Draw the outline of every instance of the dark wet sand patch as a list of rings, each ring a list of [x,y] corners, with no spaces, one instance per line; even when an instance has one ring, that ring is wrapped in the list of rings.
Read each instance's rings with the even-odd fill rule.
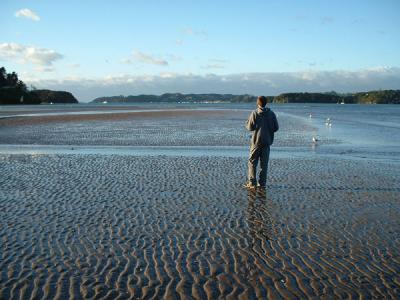
[[[0,155],[0,202],[0,298],[67,298],[71,297],[98,298],[219,298],[375,298],[396,299],[400,291],[400,239],[398,233],[400,229],[400,175],[395,166],[382,163],[343,161],[331,159],[276,159],[271,162],[268,191],[247,192],[241,188],[246,161],[240,158],[198,158],[79,155]]]
[[[5,116],[23,114],[34,114],[53,113],[57,112],[60,113],[81,112],[102,111],[119,110],[117,111],[124,110],[130,110],[141,109],[145,107],[133,105],[123,106],[119,105],[115,106],[110,105],[100,106],[81,106],[81,105],[65,107],[63,105],[59,106],[59,105],[49,107],[45,108],[40,106],[27,107],[19,106],[16,107],[2,106],[2,109],[0,111],[0,118]]]
[[[52,115],[29,116],[6,118],[0,119],[0,126],[28,126],[33,125],[54,123],[77,122],[100,121],[106,121],[133,120],[147,118],[156,118],[154,119],[165,118],[178,117],[183,115],[191,117],[218,116],[226,114],[226,111],[216,110],[182,110],[166,109],[168,110],[154,111],[147,111],[131,112],[133,111],[125,112],[114,112],[101,113],[101,110],[97,111],[99,113],[91,114],[74,114]]]

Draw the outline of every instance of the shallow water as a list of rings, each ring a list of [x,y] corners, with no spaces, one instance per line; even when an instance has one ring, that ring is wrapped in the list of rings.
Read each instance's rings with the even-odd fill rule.
[[[2,117],[11,117],[10,121],[4,119],[0,122],[0,151],[4,153],[16,147],[2,145],[23,145],[108,146],[159,146],[168,147],[185,146],[189,147],[208,146],[248,146],[250,134],[245,130],[243,124],[253,106],[249,104],[183,104],[153,103],[147,104],[139,103],[134,105],[105,105],[99,104],[20,106],[2,106],[0,113]],[[395,105],[378,105],[280,104],[271,106],[278,116],[281,128],[276,138],[275,147],[293,147],[294,154],[303,151],[307,157],[311,154],[348,155],[358,158],[398,160],[400,149],[400,107]],[[27,121],[21,126],[8,125],[17,115]],[[55,119],[36,124],[36,120],[47,116]],[[198,117],[186,115],[186,111],[194,110],[200,113]],[[62,120],[62,117],[75,116],[80,118],[72,121]],[[176,112],[176,116],[162,116],[163,112]],[[157,112],[161,114],[157,116],[146,116],[146,112]],[[104,115],[99,119],[87,119],[92,115]],[[331,121],[331,127],[324,125],[328,117]],[[313,143],[311,137],[315,137],[320,141]],[[119,117],[107,118],[107,114]],[[58,152],[63,148],[57,147]]]

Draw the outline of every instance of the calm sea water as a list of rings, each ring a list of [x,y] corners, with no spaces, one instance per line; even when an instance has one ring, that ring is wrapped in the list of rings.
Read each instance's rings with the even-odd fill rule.
[[[272,105],[273,109],[279,114],[279,112],[297,116],[308,122],[318,129],[317,134],[318,138],[338,140],[339,144],[319,148],[321,152],[336,154],[349,154],[364,158],[377,158],[399,162],[400,160],[400,105],[369,105],[347,104],[343,105],[337,104],[287,104],[285,105]],[[330,119],[331,127],[326,125],[328,117]]]
[[[357,105],[347,104],[343,105],[337,104],[271,104],[271,108],[277,113],[279,120],[284,121],[285,116],[295,117],[301,119],[302,123],[306,123],[316,128],[315,137],[321,140],[337,140],[338,144],[313,149],[321,153],[340,154],[350,153],[364,157],[379,157],[396,161],[400,161],[400,105]],[[0,117],[4,117],[20,115],[45,114],[84,113],[95,113],[119,110],[156,109],[183,109],[187,108],[200,109],[214,109],[251,110],[256,106],[252,104],[242,104],[222,103],[214,104],[206,103],[202,104],[156,103],[136,103],[134,104],[79,104],[27,106],[0,106]],[[329,117],[331,126],[324,125]]]

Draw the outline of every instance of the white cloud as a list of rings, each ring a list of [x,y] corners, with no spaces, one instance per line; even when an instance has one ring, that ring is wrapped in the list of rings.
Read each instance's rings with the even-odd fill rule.
[[[33,11],[27,8],[22,9],[18,10],[15,14],[16,17],[22,17],[35,21],[40,21],[40,17]]]
[[[120,62],[122,64],[132,64],[132,63],[131,59],[125,58],[123,59],[121,59]]]
[[[162,78],[174,78],[178,75],[176,73],[170,72],[163,72],[162,74],[161,72],[159,76]]]
[[[100,96],[140,94],[161,94],[167,92],[196,93],[217,93],[277,95],[284,92],[324,92],[334,90],[338,92],[352,92],[382,89],[400,89],[400,68],[394,67],[378,67],[354,71],[315,71],[291,72],[245,73],[221,75],[209,74],[203,75],[168,73],[162,73],[158,75],[149,75],[135,76],[127,74],[90,79],[80,78],[73,78],[61,80],[34,80],[28,76],[21,79],[40,88],[47,88],[70,91],[81,101],[89,101]]]
[[[186,35],[193,36],[197,36],[203,39],[203,40],[207,40],[208,36],[207,32],[206,32],[203,30],[194,30],[194,29],[190,27],[187,27],[183,29],[183,31]]]
[[[50,67],[44,66],[37,66],[35,69],[40,72],[53,72],[54,70],[54,69],[51,65]]]
[[[183,60],[184,59],[180,56],[172,54],[167,54],[165,57],[169,60],[167,61],[171,61],[178,62]]]
[[[35,46],[28,46],[22,45],[15,43],[0,43],[0,58],[7,59],[11,59],[23,64],[27,63],[31,63],[35,65],[46,66],[52,66],[53,62],[64,57],[55,51],[50,49],[34,47]]]
[[[202,67],[204,69],[223,69],[226,67],[223,64],[215,63],[211,64],[208,64]]]
[[[211,59],[208,61],[212,62],[219,63],[223,64],[228,62],[228,60],[224,59]]]
[[[19,55],[23,52],[25,47],[21,45],[14,43],[1,43],[0,46],[0,56],[5,57],[15,57]]]
[[[69,64],[68,66],[73,69],[81,67],[80,66],[80,64],[76,63],[71,63],[73,64]]]
[[[34,64],[45,65],[52,65],[52,63],[56,60],[61,59],[63,56],[53,50],[48,49],[31,47],[27,47],[25,51],[25,58],[30,62]]]
[[[185,28],[184,28],[183,32],[188,35],[193,35],[194,33],[193,29],[189,27]]]
[[[229,62],[225,59],[219,59],[213,58],[215,59],[209,59],[209,63],[208,64],[201,67],[201,68],[206,69],[225,69],[226,67],[226,63]]]
[[[167,66],[168,64],[168,62],[166,60],[154,57],[154,56],[144,53],[140,51],[135,50],[133,53],[135,60],[146,64],[150,64],[163,66]]]

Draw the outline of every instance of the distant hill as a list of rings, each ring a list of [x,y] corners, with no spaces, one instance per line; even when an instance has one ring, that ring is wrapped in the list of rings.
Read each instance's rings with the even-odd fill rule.
[[[273,103],[338,103],[371,104],[400,104],[400,90],[382,90],[380,91],[373,91],[356,93],[348,94],[338,94],[334,92],[324,93],[284,93],[278,96],[274,97]]]
[[[53,91],[44,89],[42,90],[28,90],[24,82],[18,79],[18,75],[14,72],[10,73],[7,73],[5,68],[1,66],[0,71],[0,104],[32,104],[55,103],[78,103],[77,99],[69,92],[61,91]]]
[[[373,91],[357,93],[339,94],[335,92],[321,93],[284,93],[277,96],[267,96],[270,102],[277,103],[343,103],[376,104],[400,104],[400,90],[382,90],[380,91]],[[170,93],[159,95],[153,95],[121,96],[100,97],[93,100],[92,103],[128,103],[151,102],[170,102],[197,103],[214,102],[251,103],[256,101],[257,97],[253,95],[213,94],[192,94]]]
[[[45,103],[78,103],[77,99],[69,92],[63,91],[55,91],[43,89],[41,90],[34,90],[30,91],[31,97],[32,97],[39,100],[42,104]]]
[[[354,100],[354,103],[373,104],[400,104],[400,90],[381,90],[379,91],[372,91],[353,94],[352,96]]]
[[[256,101],[256,97],[252,95],[243,95],[221,94],[192,94],[170,93],[166,93],[161,95],[153,95],[123,96],[100,97],[93,100],[92,103],[101,103],[105,101],[109,103],[126,103],[149,102],[185,102],[189,103],[206,102],[252,102]]]

